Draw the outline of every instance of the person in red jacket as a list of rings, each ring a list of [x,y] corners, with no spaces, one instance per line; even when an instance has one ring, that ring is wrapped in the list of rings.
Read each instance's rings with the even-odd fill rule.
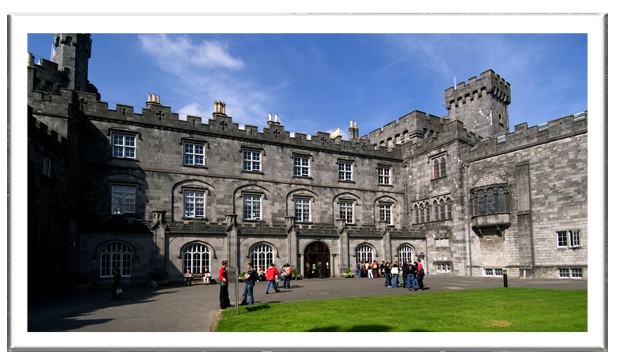
[[[278,279],[280,274],[276,267],[276,265],[272,262],[266,271],[266,281],[267,279],[266,294],[270,293],[269,292],[270,286],[272,285],[276,293],[280,292],[279,288],[278,287]]]
[[[228,261],[224,260],[221,267],[220,267],[218,275],[220,283],[220,293],[219,297],[220,301],[220,309],[224,309],[231,306],[228,290],[228,277],[226,267],[227,269]]]

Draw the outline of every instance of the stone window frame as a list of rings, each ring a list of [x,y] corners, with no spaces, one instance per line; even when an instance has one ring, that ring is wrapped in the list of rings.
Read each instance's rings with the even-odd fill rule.
[[[556,231],[557,249],[574,249],[582,247],[580,233],[581,233],[580,229],[573,229],[569,230],[564,230]]]
[[[293,161],[293,178],[300,178],[311,179],[311,163],[313,159],[313,156],[308,154],[293,153],[292,157]],[[306,160],[306,165],[300,164],[296,164],[296,159]],[[302,173],[306,168],[306,175]],[[300,170],[299,174],[297,174],[296,170]]]
[[[137,195],[138,187],[136,184],[128,183],[112,182],[109,187],[110,201],[110,213],[115,216],[129,215],[133,215],[137,213]],[[121,202],[119,204],[114,200],[121,196]],[[127,192],[128,189],[132,189],[132,192]],[[127,196],[132,193],[132,202],[131,197]],[[132,211],[130,207],[130,206],[132,206]]]
[[[294,207],[294,217],[296,222],[305,224],[312,222],[312,201],[313,201],[312,197],[302,195],[298,195],[293,197]],[[299,204],[305,202],[305,204]],[[298,217],[300,214],[300,220]],[[299,214],[299,210],[301,211]],[[301,208],[298,207],[301,206]]]
[[[263,174],[263,158],[265,154],[263,148],[247,147],[243,146],[241,150],[242,156],[242,171],[246,173],[250,173]],[[259,154],[259,159],[255,161],[254,156]],[[247,154],[251,153],[251,159],[247,159]],[[251,165],[247,169],[247,164]],[[256,168],[255,165],[259,165]]]
[[[139,133],[128,130],[120,129],[110,129],[109,133],[111,148],[111,157],[117,159],[122,159],[137,160],[137,141],[140,137]],[[122,137],[122,143],[116,144],[116,137]],[[127,145],[126,140],[132,138],[132,145]],[[132,155],[126,155],[127,150],[132,150]],[[121,154],[115,151],[119,149],[121,150]]]
[[[242,209],[243,221],[254,222],[263,220],[263,204],[264,194],[256,192],[242,192],[241,197],[242,195]],[[247,197],[255,197],[252,201],[254,203],[256,198],[258,202],[258,215],[253,217],[247,218]],[[254,215],[254,209],[253,212]]]
[[[582,267],[561,267],[557,269],[558,278],[562,279],[566,278],[571,279],[582,279],[583,277],[583,271]]]
[[[183,187],[182,190],[183,219],[206,219],[206,212],[208,193],[207,189],[191,187]],[[189,199],[188,192],[193,192],[195,195],[191,197],[196,199],[193,204],[194,210],[192,215],[188,213],[189,209],[187,206]],[[203,200],[201,208],[201,215],[197,215],[197,205],[199,204],[197,201],[197,196],[198,194],[203,197],[198,197]]]
[[[452,272],[452,262],[448,261],[435,261],[433,264],[433,268],[434,268],[436,273],[441,274],[448,274]]]
[[[182,147],[182,162],[183,166],[203,168],[207,168],[207,164],[206,149],[209,149],[209,143],[206,141],[197,139],[189,138],[183,138],[181,143]],[[192,162],[187,162],[187,148],[186,150],[187,145],[200,146],[202,147],[202,153],[200,154],[194,152],[188,153],[188,154],[202,156],[202,163],[200,164],[194,161]]]
[[[42,170],[42,174],[46,177],[51,177],[52,173],[51,174],[52,168],[52,163],[50,159],[46,157],[43,157]]]
[[[342,158],[337,160],[338,176],[338,182],[354,182],[355,161],[350,159],[342,159]],[[349,166],[349,169],[341,169],[342,166]]]
[[[115,266],[119,269],[121,277],[131,277],[133,267],[134,251],[133,247],[126,243],[118,240],[114,240],[106,243],[101,247],[98,253],[99,263],[99,278],[112,278],[112,271]]]
[[[483,269],[484,277],[502,277],[504,269],[502,268],[488,267],[490,268],[485,268]]]
[[[429,162],[431,169],[431,180],[435,180],[447,177],[447,161],[446,159],[448,155],[445,152],[429,157]]]
[[[510,204],[508,184],[502,183],[498,184],[493,184],[474,188],[470,190],[471,195],[472,217],[496,214],[505,214],[509,213]],[[485,193],[492,196],[493,203],[489,203],[490,198],[485,198]],[[493,204],[492,209],[489,209],[490,204]]]
[[[392,166],[388,164],[378,164],[377,169],[378,181],[378,185],[383,186],[390,186],[393,184],[392,179],[393,176],[392,171]]]
[[[355,199],[347,198],[343,198],[338,200],[339,206],[339,215],[340,219],[342,219],[344,223],[348,225],[352,225],[355,224],[355,207],[356,201]],[[347,210],[351,212],[351,215],[347,214],[344,214],[343,207],[344,204],[350,207]],[[350,215],[351,219],[348,218]]]
[[[378,220],[381,222],[385,221],[388,226],[394,226],[394,207],[395,203],[391,201],[380,201],[377,203],[378,213]]]

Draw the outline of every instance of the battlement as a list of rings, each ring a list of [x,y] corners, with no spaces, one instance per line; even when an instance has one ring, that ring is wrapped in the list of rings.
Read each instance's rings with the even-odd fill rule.
[[[526,123],[516,125],[514,132],[494,138],[484,140],[478,143],[469,150],[469,160],[472,161],[500,154],[514,151],[535,145],[570,137],[587,132],[587,111],[560,118],[538,125],[528,128]]]
[[[422,112],[422,111],[415,110],[411,112],[369,133],[368,138],[372,143],[381,146],[393,147],[395,145],[410,142],[415,142],[419,139],[423,138],[428,134],[433,134],[441,130],[442,123],[442,119],[436,116]]]
[[[250,142],[269,144],[285,144],[289,146],[309,149],[375,157],[383,157],[389,159],[400,159],[400,149],[386,149],[374,145],[366,138],[354,139],[347,141],[339,137],[332,137],[331,133],[318,131],[315,135],[309,135],[302,133],[292,133],[286,130],[284,126],[278,122],[269,121],[262,131],[255,125],[241,125],[232,121],[231,117],[225,114],[225,107],[223,102],[218,101],[214,103],[214,111],[211,118],[205,119],[198,116],[187,115],[186,120],[180,119],[180,114],[172,112],[171,107],[162,105],[158,96],[150,94],[145,107],[141,109],[142,113],[137,113],[132,106],[116,104],[114,109],[109,109],[109,103],[97,100],[97,94],[84,92],[75,92],[62,88],[59,95],[40,94],[48,101],[37,102],[37,111],[50,112],[56,112],[67,107],[59,107],[52,105],[58,102],[71,103],[82,112],[84,116],[93,120],[105,121],[118,123],[128,126],[135,126],[159,128],[196,134],[209,135],[224,138],[236,138]]]
[[[462,82],[456,85],[456,87],[450,87],[445,90],[445,107],[449,110],[453,107],[481,97],[486,94],[491,94],[496,98],[507,104],[511,104],[511,93],[510,84],[491,69],[482,73],[479,79],[474,76],[468,80],[468,83]]]
[[[68,140],[64,137],[54,130],[49,128],[46,124],[39,121],[33,117],[29,117],[28,122],[28,131],[29,137],[36,139],[40,142],[45,144],[49,147],[53,148],[60,147],[60,148],[68,146]]]
[[[472,144],[479,143],[482,139],[482,137],[466,129],[463,122],[454,120],[443,124],[441,131],[425,138],[417,142],[412,148],[412,152],[417,155],[430,151],[441,145],[451,142],[455,140],[463,143]]]

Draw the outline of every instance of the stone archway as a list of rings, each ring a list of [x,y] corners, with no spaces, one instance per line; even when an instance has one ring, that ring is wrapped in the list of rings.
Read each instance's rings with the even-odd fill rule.
[[[330,263],[330,249],[326,244],[320,241],[316,241],[307,245],[304,251],[304,278],[329,278],[331,275],[331,270],[332,266]]]

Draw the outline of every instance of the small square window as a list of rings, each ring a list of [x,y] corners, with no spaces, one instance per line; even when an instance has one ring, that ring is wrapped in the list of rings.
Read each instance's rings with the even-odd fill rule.
[[[133,159],[136,158],[136,145],[135,140],[136,136],[134,134],[130,134],[112,133],[112,156],[116,158],[129,158]]]
[[[257,150],[253,150],[245,149],[243,152],[243,170],[247,172],[261,172],[261,151]]]

